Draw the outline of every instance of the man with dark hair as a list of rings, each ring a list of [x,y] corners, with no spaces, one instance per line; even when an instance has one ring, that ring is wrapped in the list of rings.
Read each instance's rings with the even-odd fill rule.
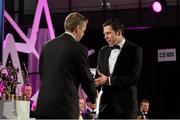
[[[32,92],[32,85],[30,83],[26,83],[22,85],[24,86],[21,87],[22,96],[22,99],[26,98],[27,101],[30,101],[30,117],[32,118],[36,117],[35,116],[36,102],[31,100]]]
[[[95,81],[96,86],[101,90],[100,93],[102,93],[100,101],[99,112],[99,118],[106,119],[106,118],[111,119],[135,119],[137,115],[138,106],[137,101],[137,84],[139,77],[141,69],[142,61],[142,48],[138,45],[131,42],[124,38],[124,31],[123,24],[118,20],[120,19],[111,19],[106,21],[103,25],[103,31],[106,42],[107,41],[108,45],[105,46],[100,49],[98,57],[97,68],[97,74],[98,78]]]
[[[137,119],[141,120],[144,119],[148,119],[149,117],[148,113],[149,109],[149,105],[150,105],[149,101],[145,99],[142,99],[140,103],[140,104],[139,108],[140,106],[138,114]]]
[[[26,96],[26,99],[29,100],[30,100],[32,93],[32,87],[30,83],[26,83],[22,85],[24,86],[21,87],[22,96]]]
[[[82,88],[90,99],[91,102],[94,103],[96,102],[96,97],[97,95],[95,86],[94,81],[91,74],[87,54],[87,49],[83,45],[79,43],[81,39],[84,35],[88,21],[88,19],[82,15],[76,12],[69,14],[65,19],[64,25],[65,31],[63,34],[51,41],[50,41],[43,46],[40,56],[39,67],[40,76],[41,80],[41,84],[38,99],[36,113],[38,118],[53,118],[74,119],[78,119],[79,115],[79,103],[78,90],[80,83]]]

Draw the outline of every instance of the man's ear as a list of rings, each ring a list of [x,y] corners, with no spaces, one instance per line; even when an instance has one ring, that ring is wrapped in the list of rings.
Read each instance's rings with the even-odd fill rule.
[[[77,26],[74,30],[75,33],[79,32],[78,31]]]
[[[79,24],[76,28],[76,31],[78,34],[81,29],[81,26]]]
[[[120,29],[118,32],[119,37],[122,33],[122,31]]]

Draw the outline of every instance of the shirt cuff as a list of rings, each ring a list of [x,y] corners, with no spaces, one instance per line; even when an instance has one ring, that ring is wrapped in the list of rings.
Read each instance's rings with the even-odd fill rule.
[[[111,77],[108,77],[108,84],[111,85]]]

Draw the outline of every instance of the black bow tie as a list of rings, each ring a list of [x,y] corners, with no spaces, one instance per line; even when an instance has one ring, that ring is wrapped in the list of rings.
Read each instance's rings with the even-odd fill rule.
[[[110,46],[111,51],[112,50],[116,49],[120,49],[120,46],[118,45],[112,45],[114,46]]]

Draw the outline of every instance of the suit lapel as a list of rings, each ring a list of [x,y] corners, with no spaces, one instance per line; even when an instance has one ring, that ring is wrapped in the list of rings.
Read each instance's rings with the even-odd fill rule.
[[[121,47],[121,51],[118,57],[114,67],[114,71],[117,69],[117,65],[119,65],[120,60],[123,58],[124,54],[128,54],[124,51],[126,51],[126,46],[127,48],[128,41],[126,40],[122,48]]]
[[[109,65],[109,59],[111,51],[112,50],[108,47],[107,51],[106,54],[107,52],[106,56],[107,60],[106,58],[106,64],[104,64],[108,66],[106,66],[107,70],[107,75],[110,75],[110,71],[109,68],[110,70]]]
[[[99,67],[101,67],[99,69],[101,70],[99,71],[108,76],[109,76],[109,58],[111,51],[109,47],[107,46],[102,50],[105,52],[102,52],[103,54],[102,53],[100,59],[101,57],[100,62],[101,60],[100,64],[101,63]]]

